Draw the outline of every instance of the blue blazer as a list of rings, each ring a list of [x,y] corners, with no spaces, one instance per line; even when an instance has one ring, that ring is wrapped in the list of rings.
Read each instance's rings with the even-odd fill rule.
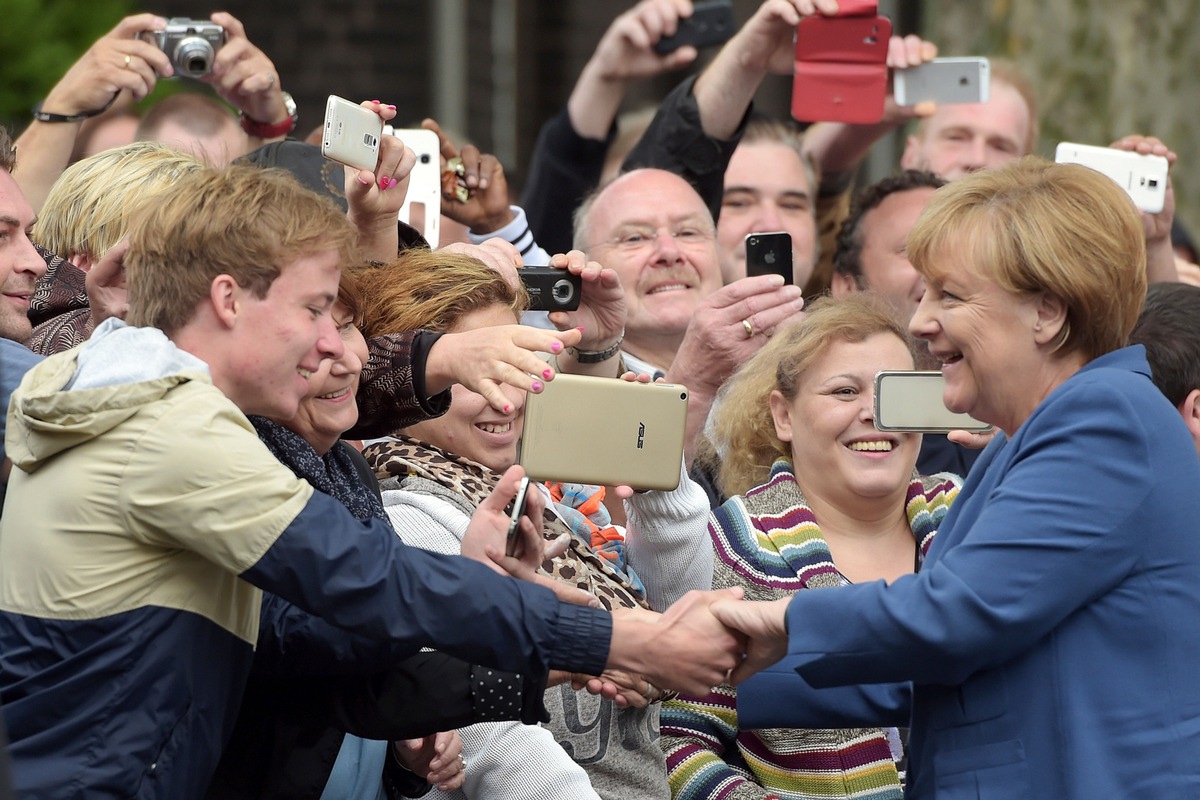
[[[1009,440],[999,434],[978,461],[946,518],[919,573],[896,580],[798,593],[787,613],[791,678],[777,669],[760,678],[766,691],[738,693],[742,726],[812,724],[812,706],[804,707],[824,687],[913,682],[908,797],[944,800],[1091,800],[1095,798],[1200,799],[1200,459],[1177,413],[1151,382],[1143,348],[1136,345],[1097,358],[1051,393]],[[863,712],[890,715],[905,702],[902,690],[894,686],[838,690]]]

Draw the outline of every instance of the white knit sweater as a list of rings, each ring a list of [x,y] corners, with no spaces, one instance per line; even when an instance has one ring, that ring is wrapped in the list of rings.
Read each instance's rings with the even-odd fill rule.
[[[657,741],[658,706],[637,713],[639,720],[614,732],[595,715],[618,713],[609,701],[580,696],[578,705],[591,707],[592,721],[572,743],[578,757],[591,759],[599,750],[607,754],[588,766],[597,779],[595,790],[587,774],[546,728],[513,722],[476,724],[459,730],[467,767],[465,786],[449,794],[435,788],[424,797],[434,800],[547,800],[670,798]],[[649,605],[661,611],[690,590],[711,588],[713,555],[707,531],[708,503],[703,491],[681,470],[681,484],[674,492],[645,492],[627,501],[627,560],[645,584]],[[384,508],[404,543],[443,553],[458,553],[470,519],[458,508],[441,498],[400,490],[384,491]],[[632,730],[651,727],[638,755],[621,746],[608,746]],[[547,691],[547,703],[553,715],[562,715],[567,691],[557,686]]]

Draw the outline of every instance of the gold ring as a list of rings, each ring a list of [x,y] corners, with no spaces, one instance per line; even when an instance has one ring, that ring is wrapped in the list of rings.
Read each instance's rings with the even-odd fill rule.
[[[131,56],[127,54],[124,57],[124,67],[128,69],[131,64]]]
[[[748,318],[742,320],[741,323],[745,330],[747,334],[747,338],[752,338],[755,334],[753,327]]]

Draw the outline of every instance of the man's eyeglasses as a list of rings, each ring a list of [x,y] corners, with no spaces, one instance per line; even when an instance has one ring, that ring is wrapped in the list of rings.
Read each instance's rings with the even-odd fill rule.
[[[614,237],[601,241],[596,245],[612,245],[623,251],[634,252],[658,246],[662,233],[669,235],[678,245],[686,247],[709,243],[714,240],[715,234],[712,230],[694,225],[686,225],[672,230],[662,227],[655,229],[648,226],[631,228]]]

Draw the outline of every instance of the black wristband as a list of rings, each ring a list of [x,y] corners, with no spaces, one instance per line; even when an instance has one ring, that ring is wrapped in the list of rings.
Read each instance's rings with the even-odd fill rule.
[[[580,364],[585,364],[600,363],[611,358],[619,353],[624,337],[624,331],[615,343],[605,350],[599,351],[583,351],[573,347],[569,347],[568,350]]]
[[[33,117],[36,121],[48,123],[70,123],[79,122],[97,116],[110,108],[118,95],[114,94],[107,104],[100,109],[73,115],[63,115],[43,111],[41,102],[34,106],[32,110]]]

